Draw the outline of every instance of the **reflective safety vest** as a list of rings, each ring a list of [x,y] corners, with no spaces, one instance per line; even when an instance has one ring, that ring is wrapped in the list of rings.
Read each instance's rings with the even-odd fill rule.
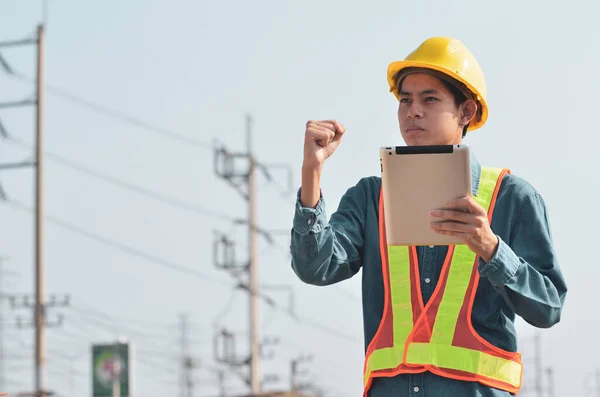
[[[477,334],[472,325],[471,314],[479,280],[477,255],[465,245],[450,246],[437,285],[428,303],[424,305],[421,292],[418,260],[415,246],[387,246],[382,193],[379,195],[379,230],[385,297],[383,316],[376,334],[367,349],[364,366],[364,397],[366,397],[373,379],[377,377],[391,377],[401,374],[429,371],[440,376],[466,381],[472,381],[517,394],[521,386],[522,374],[521,354],[506,351],[492,345]],[[499,188],[505,174],[511,172],[507,169],[483,168],[477,195],[474,199],[487,211],[490,223]]]

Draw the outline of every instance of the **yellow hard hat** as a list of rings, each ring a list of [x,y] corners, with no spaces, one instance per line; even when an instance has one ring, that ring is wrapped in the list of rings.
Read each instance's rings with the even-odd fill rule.
[[[394,62],[389,65],[387,75],[390,92],[393,92],[397,99],[399,98],[397,79],[398,74],[406,68],[422,68],[435,70],[458,81],[464,85],[478,102],[479,107],[477,117],[469,124],[468,131],[479,129],[486,122],[488,115],[488,108],[486,100],[486,85],[483,72],[477,60],[464,44],[458,40],[446,37],[434,37],[426,40],[403,60]]]

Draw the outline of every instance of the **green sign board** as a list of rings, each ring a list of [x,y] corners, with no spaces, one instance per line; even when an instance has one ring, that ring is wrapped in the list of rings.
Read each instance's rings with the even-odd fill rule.
[[[119,380],[120,386],[120,397],[133,397],[131,383],[132,376],[131,355],[131,346],[128,344],[119,343],[112,345],[92,345],[92,367],[93,397],[113,397],[113,384],[114,374],[113,367],[115,364],[115,354],[118,361],[118,368],[120,368]]]

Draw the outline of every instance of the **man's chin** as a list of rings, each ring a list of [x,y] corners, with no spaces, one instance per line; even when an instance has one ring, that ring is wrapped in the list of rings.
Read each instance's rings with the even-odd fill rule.
[[[422,134],[406,134],[402,137],[407,146],[426,146],[447,145],[452,143],[443,139],[433,139],[429,136]]]
[[[435,145],[435,143],[432,143],[431,140],[423,136],[416,136],[412,135],[414,136],[408,136],[404,138],[404,140],[407,146],[424,146]]]

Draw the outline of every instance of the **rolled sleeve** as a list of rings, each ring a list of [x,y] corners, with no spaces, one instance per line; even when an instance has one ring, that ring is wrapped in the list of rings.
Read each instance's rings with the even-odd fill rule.
[[[499,244],[494,256],[487,263],[481,259],[479,262],[479,272],[481,277],[488,279],[493,286],[498,287],[505,286],[515,275],[520,265],[520,260],[509,246],[498,236]]]
[[[316,233],[321,232],[326,224],[327,218],[326,220],[325,203],[323,197],[321,196],[315,208],[302,207],[300,197],[300,191],[298,191],[296,202],[296,208],[293,223],[293,228],[300,236],[305,236],[311,232]]]
[[[302,281],[315,285],[329,285],[351,277],[358,272],[362,264],[362,258],[360,253],[362,249],[365,217],[365,179],[361,179],[358,184],[348,189],[341,199],[336,211],[331,214],[331,219],[327,218],[325,202],[322,195],[314,209],[303,207],[300,200],[300,189],[296,198],[295,211],[291,236],[291,264],[294,271]]]

